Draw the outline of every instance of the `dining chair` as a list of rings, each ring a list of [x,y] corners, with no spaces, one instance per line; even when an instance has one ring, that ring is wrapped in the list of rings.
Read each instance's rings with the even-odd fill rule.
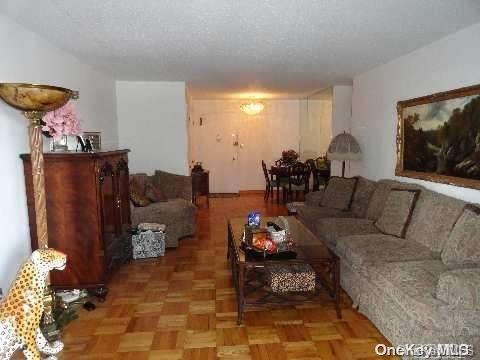
[[[287,201],[287,195],[289,199],[292,199],[293,192],[295,192],[295,199],[298,200],[298,192],[308,193],[309,189],[309,180],[311,171],[309,166],[300,162],[298,162],[288,167],[288,184],[284,188],[284,201]]]
[[[312,159],[308,159],[305,163],[309,166],[312,176],[313,181],[312,182],[312,191],[318,191],[321,187],[326,186],[330,177],[330,164],[328,160],[323,161],[323,166],[319,167],[316,160]]]
[[[266,201],[269,197],[271,195],[273,199],[273,189],[274,187],[270,178],[266,164],[264,160],[261,161],[261,162],[264,175],[265,179],[265,189],[264,198]]]

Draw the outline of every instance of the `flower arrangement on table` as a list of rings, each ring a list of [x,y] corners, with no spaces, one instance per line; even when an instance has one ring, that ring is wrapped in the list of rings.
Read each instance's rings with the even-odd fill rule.
[[[54,140],[58,140],[67,135],[81,135],[82,131],[80,125],[80,121],[74,105],[69,101],[62,107],[56,110],[46,113],[43,118],[43,126],[42,131],[47,135],[53,137]]]
[[[280,161],[281,163],[285,165],[289,165],[293,164],[298,160],[299,156],[299,155],[295,150],[291,149],[287,150],[282,151],[282,155]]]

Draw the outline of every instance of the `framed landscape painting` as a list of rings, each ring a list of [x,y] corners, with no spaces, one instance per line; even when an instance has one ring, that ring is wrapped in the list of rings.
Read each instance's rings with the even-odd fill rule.
[[[480,85],[450,91],[398,102],[397,106],[398,116],[397,139],[397,158],[396,175],[455,185],[480,189]]]

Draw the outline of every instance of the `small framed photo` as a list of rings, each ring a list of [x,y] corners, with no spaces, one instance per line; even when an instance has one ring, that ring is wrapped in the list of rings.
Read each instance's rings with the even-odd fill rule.
[[[99,131],[85,131],[82,137],[84,142],[86,143],[88,139],[89,143],[90,142],[92,149],[93,152],[101,150],[101,132]]]

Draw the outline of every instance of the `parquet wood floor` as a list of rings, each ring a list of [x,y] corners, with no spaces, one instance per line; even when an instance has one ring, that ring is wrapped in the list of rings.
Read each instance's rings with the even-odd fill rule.
[[[177,249],[168,249],[165,257],[157,261],[133,262],[122,267],[115,275],[109,285],[110,291],[106,302],[98,305],[97,310],[90,312],[82,311],[79,318],[67,326],[64,335],[65,349],[60,359],[99,359],[170,360],[247,359],[264,360],[301,359],[375,359],[374,347],[378,343],[389,344],[368,319],[352,309],[348,297],[344,295],[343,320],[337,320],[333,306],[327,303],[268,311],[247,311],[244,325],[237,327],[235,296],[232,286],[230,272],[226,262],[226,222],[229,217],[246,215],[248,211],[255,209],[267,215],[286,214],[286,208],[271,202],[265,203],[261,194],[241,195],[237,198],[212,198],[208,209],[203,202],[198,217],[199,230],[196,237],[183,239]]]

